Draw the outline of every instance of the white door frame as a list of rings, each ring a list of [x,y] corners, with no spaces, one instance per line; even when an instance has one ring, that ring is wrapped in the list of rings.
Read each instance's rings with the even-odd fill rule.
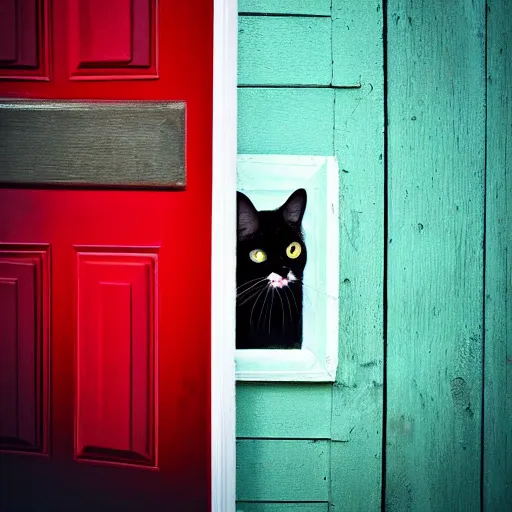
[[[212,512],[235,512],[236,451],[235,446],[235,311],[236,281],[235,277],[236,259],[236,193],[237,119],[237,67],[238,9],[237,0],[214,0],[213,104],[212,221],[211,297],[211,482]]]

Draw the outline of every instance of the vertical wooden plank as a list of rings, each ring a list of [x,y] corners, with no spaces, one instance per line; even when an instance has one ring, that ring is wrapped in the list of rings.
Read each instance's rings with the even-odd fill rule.
[[[363,48],[370,48],[379,58],[365,60],[354,65],[354,71],[362,85],[360,89],[338,90],[335,96],[335,150],[340,166],[340,324],[339,364],[336,382],[333,389],[331,468],[331,510],[343,510],[371,512],[380,511],[381,495],[383,392],[383,317],[384,181],[384,93],[382,23],[382,10],[378,1],[361,17],[361,3],[333,0],[333,13],[347,12],[346,21],[353,36],[350,44]],[[339,48],[335,46],[332,51],[342,59]],[[333,42],[339,42],[339,37],[333,36]]]
[[[387,10],[388,44],[388,208],[387,411],[386,467],[386,509],[390,511],[461,510],[468,512],[480,510],[480,453],[482,389],[483,235],[485,100],[484,46],[485,42],[485,1],[464,2],[391,0]]]
[[[512,285],[512,209],[511,205],[512,191],[512,175],[510,168],[512,152],[512,3],[507,0],[490,0],[488,4],[487,47],[488,57],[487,102],[487,170],[486,229],[486,275],[485,316],[486,336],[485,340],[484,453],[484,486],[483,493],[484,511],[512,510],[512,400]]]

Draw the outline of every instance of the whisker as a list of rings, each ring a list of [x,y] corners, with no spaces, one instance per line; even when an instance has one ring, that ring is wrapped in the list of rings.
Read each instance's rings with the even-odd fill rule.
[[[259,289],[259,286],[265,286],[265,284],[261,283],[256,283],[248,289],[242,292],[236,296],[237,300],[241,299],[244,296],[248,294],[246,293],[250,293],[254,291],[255,291],[254,288]]]
[[[274,294],[275,289],[273,287],[272,289],[271,302],[269,312],[270,312],[269,317],[269,336],[271,332],[270,328],[271,320],[271,316],[273,304]]]
[[[243,301],[239,303],[238,306],[242,306],[248,302],[253,298],[264,290],[265,286],[263,286],[262,285],[261,290],[259,288],[253,291],[250,296],[246,297],[241,300]]]
[[[240,296],[246,293],[259,284],[267,279],[268,278],[262,278],[258,280],[257,281],[257,282],[253,284],[248,288],[244,290],[239,293],[237,293],[237,296]],[[243,283],[245,284],[240,286],[248,285],[250,283],[248,282],[249,283]],[[238,291],[238,288],[237,289]]]
[[[284,332],[284,312],[284,304],[280,295],[280,293],[278,289],[276,289],[278,298],[279,298],[281,303],[282,309],[282,332]]]
[[[284,293],[284,297],[286,298],[288,304],[290,317],[290,321],[293,321],[292,313],[291,309],[291,305],[287,295],[288,294]],[[283,322],[284,320],[284,311],[283,313]],[[287,288],[288,287],[285,287],[285,291]]]
[[[254,310],[255,307],[259,299],[259,298],[265,289],[265,287],[263,287],[259,293],[257,298],[255,300],[253,306],[251,310],[250,319],[250,326],[252,326],[252,317]]]
[[[261,281],[267,279],[266,277],[262,278],[258,278],[252,279],[243,283],[238,286],[237,287],[237,291],[240,288],[256,281]]]
[[[322,294],[331,299],[337,300],[340,298],[331,294],[325,293],[325,291],[318,289],[308,284],[304,283],[302,279],[297,278],[297,281],[300,281],[302,285],[303,286],[317,292]]]
[[[293,299],[297,312],[300,313],[299,310],[296,300],[293,293],[289,288],[286,288],[284,289],[288,289]]]
[[[262,313],[267,299],[268,293],[270,289],[270,286],[267,287],[267,292],[266,292],[264,300],[260,313],[257,326],[257,329],[259,329],[259,326],[261,318]]]

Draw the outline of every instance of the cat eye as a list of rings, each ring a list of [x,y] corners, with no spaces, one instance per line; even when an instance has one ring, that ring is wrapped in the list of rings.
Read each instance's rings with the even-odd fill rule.
[[[287,256],[292,259],[296,259],[301,253],[301,245],[297,242],[293,242],[287,247],[286,252]]]
[[[249,256],[252,261],[256,263],[260,263],[264,262],[267,258],[266,254],[263,250],[259,249],[255,249],[255,250],[250,251]]]

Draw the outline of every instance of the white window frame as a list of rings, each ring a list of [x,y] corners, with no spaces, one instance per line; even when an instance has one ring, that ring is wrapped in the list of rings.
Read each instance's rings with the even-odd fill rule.
[[[259,211],[278,208],[293,191],[299,188],[305,188],[309,197],[302,224],[308,249],[308,260],[304,274],[303,340],[301,349],[250,349],[236,350],[236,380],[258,381],[334,382],[338,361],[339,268],[339,214],[338,167],[335,157],[284,155],[239,155],[237,161],[237,189],[247,194]]]
[[[236,455],[235,450],[235,276],[234,270],[236,263],[236,193],[237,109],[237,67],[238,9],[237,0],[214,0],[213,100],[212,167],[212,234],[211,285],[211,508],[212,512],[235,512]]]

